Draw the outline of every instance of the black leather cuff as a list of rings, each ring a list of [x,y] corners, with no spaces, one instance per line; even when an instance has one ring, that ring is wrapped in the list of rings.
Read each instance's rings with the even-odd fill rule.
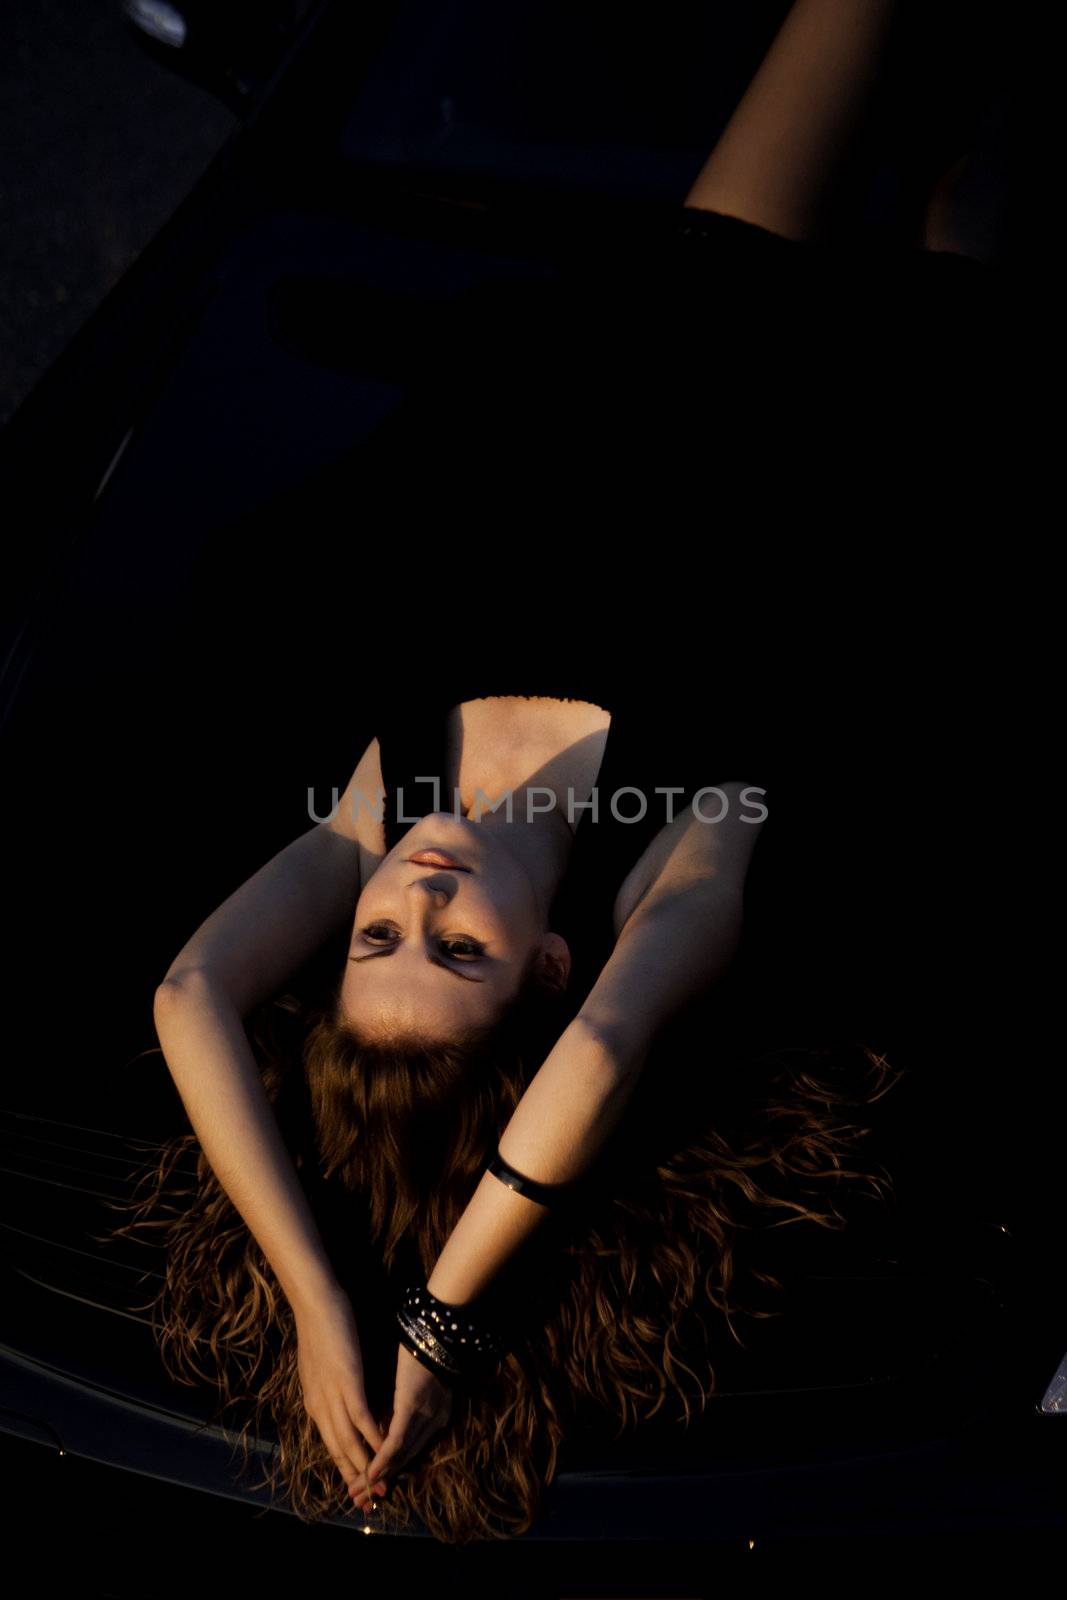
[[[501,1182],[516,1192],[544,1206],[551,1208],[564,1202],[576,1193],[577,1185],[572,1183],[547,1185],[526,1177],[504,1161],[498,1149],[487,1170]]]

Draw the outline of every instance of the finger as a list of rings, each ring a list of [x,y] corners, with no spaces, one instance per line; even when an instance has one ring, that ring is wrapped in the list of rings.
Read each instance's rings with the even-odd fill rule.
[[[361,1431],[370,1441],[374,1452],[380,1456],[394,1424],[394,1414],[392,1409],[380,1423],[368,1412],[363,1419],[365,1426]],[[358,1506],[363,1507],[369,1502],[367,1473],[365,1468],[361,1475],[358,1487],[352,1496]],[[389,1482],[381,1471],[374,1478],[375,1491],[380,1497],[386,1494]],[[359,1417],[353,1419],[359,1427]]]
[[[344,1395],[344,1399],[350,1421],[370,1449],[367,1454],[381,1449],[387,1435],[374,1416],[362,1393],[349,1392]]]
[[[436,1430],[436,1423],[431,1419],[413,1414],[398,1427],[394,1421],[394,1430],[387,1439],[382,1449],[371,1460],[366,1470],[364,1481],[366,1485],[374,1485],[387,1473],[395,1474],[405,1469]]]
[[[365,1472],[363,1482],[368,1487],[377,1483],[387,1473],[394,1475],[402,1466],[410,1450],[413,1437],[413,1426],[403,1420],[394,1419],[393,1427],[380,1450],[374,1455]]]
[[[363,1480],[369,1458],[369,1451],[354,1427],[343,1405],[339,1403],[332,1416],[333,1432],[340,1453],[346,1463],[345,1479],[350,1489],[354,1483],[357,1487]]]
[[[365,1509],[380,1482],[383,1495],[388,1482],[387,1474],[397,1474],[406,1470],[417,1458],[426,1445],[443,1425],[440,1420],[413,1413],[410,1425],[406,1430],[388,1438],[383,1450],[370,1462],[358,1492],[352,1496],[358,1508]]]
[[[327,1451],[337,1468],[349,1489],[358,1489],[360,1481],[360,1469],[356,1468],[341,1449],[333,1428],[328,1422],[324,1424],[315,1422]]]

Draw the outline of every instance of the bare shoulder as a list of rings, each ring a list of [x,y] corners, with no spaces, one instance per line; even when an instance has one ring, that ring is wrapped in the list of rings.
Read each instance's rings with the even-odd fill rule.
[[[766,790],[750,783],[726,782],[703,794],[696,810],[689,805],[661,829],[626,876],[616,896],[612,916],[614,934],[617,939],[640,905],[647,905],[709,879],[732,882],[741,892],[754,847],[768,812],[763,800]]]
[[[361,884],[365,884],[387,854],[384,823],[384,791],[378,737],[373,737],[361,756],[340,798],[335,812],[323,825],[358,844],[361,868]]]

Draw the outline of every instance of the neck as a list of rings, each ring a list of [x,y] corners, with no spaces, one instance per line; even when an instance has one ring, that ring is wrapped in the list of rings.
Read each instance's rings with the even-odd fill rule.
[[[542,915],[546,918],[567,867],[574,839],[574,833],[563,811],[556,804],[549,810],[528,814],[526,786],[513,790],[512,820],[508,821],[505,809],[483,812],[479,824],[499,837],[513,856],[519,860],[533,883]],[[541,789],[531,802],[543,805],[544,795]]]

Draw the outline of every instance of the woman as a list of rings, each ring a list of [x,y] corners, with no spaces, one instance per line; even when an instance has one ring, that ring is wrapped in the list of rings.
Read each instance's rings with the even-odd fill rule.
[[[591,1398],[629,1420],[655,1413],[669,1388],[702,1400],[714,1385],[714,1364],[687,1367],[678,1333],[686,1315],[721,1314],[734,1338],[731,1287],[753,1217],[778,1212],[831,1230],[844,1222],[834,1197],[842,1177],[879,1191],[882,1179],[842,1164],[861,1133],[839,1110],[884,1094],[889,1069],[872,1051],[854,1050],[841,1081],[776,1060],[758,1083],[759,1113],[726,1138],[727,1108],[650,1166],[648,1145],[628,1170],[627,1135],[641,1151],[649,1064],[661,1034],[723,985],[740,941],[746,885],[775,796],[757,769],[707,770],[703,744],[664,750],[612,696],[493,696],[484,682],[448,691],[436,708],[443,737],[439,761],[405,767],[387,727],[367,746],[335,811],[282,851],[210,917],[177,956],[156,998],[160,1042],[202,1153],[193,1204],[170,1233],[163,1346],[178,1371],[215,1377],[230,1394],[221,1356],[243,1366],[248,1389],[279,1429],[279,1469],[299,1510],[325,1510],[334,1472],[361,1506],[382,1486],[401,1517],[414,1508],[439,1538],[462,1539],[528,1527],[578,1401]],[[714,221],[757,230],[760,251],[812,238],[828,179],[875,74],[896,8],[886,0],[849,8],[835,0],[799,0],[685,203]],[[372,1403],[355,1316],[353,1197],[363,1199],[377,1262],[491,1348],[503,1326],[508,1346],[498,1367],[454,1389],[448,1350],[422,1339],[410,1305],[390,1330],[396,1381]],[[244,1024],[315,960],[335,954],[345,946],[313,1002],[287,1002],[298,1032],[260,1069]],[[647,802],[637,834],[618,816],[605,828],[584,809],[614,774],[626,803]],[[578,950],[560,929],[585,904],[597,909],[601,928]],[[409,789],[437,777],[456,805],[420,803]],[[618,753],[629,738],[642,757],[629,768]],[[654,803],[665,790],[678,805],[667,817]],[[776,1282],[755,1264],[752,1282]]]
[[[842,1229],[841,1201],[884,1180],[846,1163],[862,1130],[844,1109],[884,1093],[890,1069],[857,1046],[834,1060],[797,1051],[732,1064],[724,978],[739,944],[746,885],[774,792],[708,770],[703,744],[674,746],[663,720],[618,686],[599,701],[510,695],[478,697],[453,684],[415,713],[383,704],[380,724],[331,815],[294,841],[216,910],[180,951],[156,997],[156,1031],[195,1132],[167,1147],[146,1212],[160,1205],[177,1157],[200,1146],[196,1184],[170,1225],[165,1285],[155,1302],[162,1350],[175,1376],[216,1382],[231,1401],[235,1374],[273,1423],[281,1446],[275,1469],[298,1508],[315,1515],[332,1505],[334,1476],[366,1508],[368,1479],[391,1490],[396,1516],[418,1515],[443,1540],[519,1532],[530,1523],[583,1404],[616,1415],[622,1426],[657,1415],[672,1389],[688,1412],[712,1391],[724,1356],[719,1318],[740,1346],[733,1316],[775,1317],[776,1306],[747,1303],[775,1284],[764,1247],[746,1264],[746,1242],[775,1219]],[[423,1348],[399,1304],[414,1286],[507,1342],[500,1368],[457,1377]],[[700,1083],[670,1026],[711,993],[715,1007],[695,1027]],[[294,1023],[290,1038],[264,1042],[270,999],[302,967],[302,999],[283,998],[275,1019]],[[711,1318],[720,1348],[691,1364]],[[365,1328],[381,1357],[364,1367]]]

